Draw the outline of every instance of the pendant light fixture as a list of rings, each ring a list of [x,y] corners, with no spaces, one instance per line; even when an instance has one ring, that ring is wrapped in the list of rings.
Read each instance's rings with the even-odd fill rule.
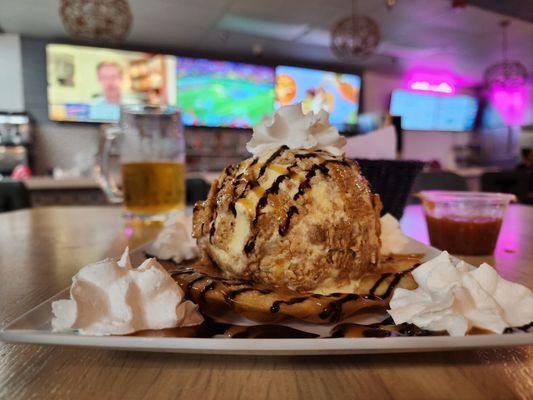
[[[348,58],[352,57],[361,58],[366,57],[374,53],[381,39],[381,34],[380,29],[376,21],[370,17],[358,15],[356,0],[352,0],[352,14],[342,19],[335,24],[331,31],[331,49],[338,58]]]
[[[510,22],[507,20],[501,22],[500,26],[502,27],[503,35],[502,51],[503,57],[503,61],[498,62],[491,65],[485,70],[484,77],[485,84],[489,88],[494,88],[509,89],[521,87],[525,85],[528,77],[528,72],[526,67],[519,60],[509,60],[508,55],[508,43],[507,30]]]
[[[127,0],[61,0],[59,11],[62,22],[65,28],[70,35],[75,38],[98,42],[120,42],[125,40],[131,28],[133,18],[130,7]]]

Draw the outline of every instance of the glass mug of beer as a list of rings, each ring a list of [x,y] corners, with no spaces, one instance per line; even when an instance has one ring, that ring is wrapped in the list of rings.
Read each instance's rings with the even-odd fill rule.
[[[106,131],[100,162],[97,168],[97,175],[104,191],[112,203],[123,203],[126,218],[148,221],[165,220],[169,213],[184,210],[185,206],[185,142],[180,112],[169,106],[128,105],[121,108],[120,128],[111,128]],[[116,172],[120,164],[120,174]]]

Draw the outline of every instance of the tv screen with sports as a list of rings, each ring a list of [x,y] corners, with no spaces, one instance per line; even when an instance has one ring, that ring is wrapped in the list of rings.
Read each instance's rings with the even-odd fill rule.
[[[244,128],[249,128],[259,122],[263,117],[272,113],[274,106],[274,69],[266,66],[202,59],[177,57],[177,103],[182,112],[182,117],[185,125],[194,126]]]
[[[119,118],[121,104],[155,103],[166,104],[175,96],[175,58],[170,56],[92,47],[57,44],[50,44],[46,46],[47,64],[48,106],[50,120],[61,121],[102,122],[116,122]]]
[[[311,111],[317,112],[323,109],[330,113],[330,123],[342,129],[345,125],[354,125],[357,120],[361,82],[361,78],[357,75],[324,71],[288,66],[277,66],[276,71],[276,108],[286,105],[301,102],[304,113]]]
[[[415,92],[398,89],[392,92],[390,108],[390,114],[398,116],[401,116],[402,129],[409,130],[457,131],[469,131],[473,129],[478,109],[478,102],[475,97],[464,95],[457,95],[449,96]]]

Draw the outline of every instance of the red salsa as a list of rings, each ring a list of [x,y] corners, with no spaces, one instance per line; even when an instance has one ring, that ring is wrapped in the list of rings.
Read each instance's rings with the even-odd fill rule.
[[[449,217],[437,218],[426,215],[429,234],[431,245],[440,249],[445,250],[453,254],[468,255],[488,255],[493,254],[502,222],[502,218],[480,217],[470,217],[466,218],[454,217]]]

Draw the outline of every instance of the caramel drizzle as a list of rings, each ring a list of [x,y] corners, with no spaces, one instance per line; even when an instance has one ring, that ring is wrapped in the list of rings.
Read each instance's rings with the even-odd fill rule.
[[[282,300],[274,301],[271,306],[270,308],[270,312],[272,313],[276,313],[280,311],[280,307],[282,304],[291,305],[306,302],[309,298],[309,296],[305,296],[303,297],[297,297],[287,300]]]
[[[297,163],[294,163],[287,168],[287,173],[279,175],[272,184],[270,188],[266,189],[265,191],[258,201],[256,205],[254,218],[252,221],[252,233],[245,245],[244,248],[245,253],[248,254],[254,249],[257,236],[257,225],[259,218],[261,214],[261,210],[268,204],[268,196],[272,194],[278,195],[281,184],[287,179],[292,177],[293,173],[293,169],[297,166]],[[290,217],[289,220],[290,223]]]
[[[386,320],[380,323],[366,325],[347,323],[343,323],[336,326],[331,333],[330,338],[353,337],[378,338],[413,336],[441,336],[446,335],[446,332],[431,331],[422,329],[412,324],[405,323],[397,325],[396,326],[391,318],[387,318]]]
[[[388,298],[392,293],[392,291],[397,285],[401,279],[403,275],[395,274],[394,278],[391,281],[391,282],[387,288],[387,290],[380,296],[383,298]],[[391,273],[384,273],[380,278],[374,285],[370,290],[369,292],[373,295],[377,289],[385,279],[386,279],[393,274]]]
[[[299,165],[295,163],[288,167],[288,173],[278,176],[271,187],[267,189],[256,205],[255,214],[252,224],[252,233],[244,247],[244,251],[247,255],[252,252],[255,247],[257,236],[257,230],[256,226],[262,209],[268,204],[268,196],[271,194],[278,194],[279,188],[282,182],[288,178],[292,178],[293,174],[292,169]],[[296,194],[294,195],[293,200],[296,200],[305,193],[306,190],[311,188],[310,181],[316,174],[318,170],[326,176],[330,173],[326,165],[335,163],[347,166],[351,164],[346,160],[329,159],[319,164],[315,164],[306,172],[305,179],[299,186]],[[278,229],[279,235],[285,236],[290,228],[290,223],[294,214],[298,214],[298,210],[296,206],[291,206],[288,211],[285,219]],[[314,152],[309,153],[294,155],[300,158],[309,157],[314,157],[319,156]]]
[[[251,234],[244,246],[244,252],[248,255],[254,250],[258,233],[257,226],[261,211],[268,203],[268,196],[272,194],[277,195],[281,185],[285,180],[293,177],[293,169],[299,165],[296,161],[291,166],[287,167],[287,173],[278,176],[273,183],[270,188],[266,189],[258,201],[255,208],[255,214],[251,224]],[[244,172],[239,173],[233,180],[232,193],[232,199],[228,205],[228,209],[235,218],[237,215],[236,206],[236,201],[245,197],[250,190],[260,185],[259,180],[265,173],[268,167],[289,148],[285,144],[273,152],[260,168],[257,176],[253,180],[249,180],[238,197],[236,191]],[[328,159],[319,164],[314,164],[306,173],[304,181],[299,184],[297,192],[293,197],[293,200],[297,200],[301,196],[311,187],[310,181],[320,170],[326,177],[329,173],[326,163],[338,163],[344,165],[351,165],[345,160]],[[296,206],[291,206],[287,211],[287,215],[278,228],[278,232],[281,236],[285,236],[288,232],[290,228],[292,219],[295,214],[299,214]],[[213,211],[209,232],[209,240],[212,244],[212,239],[216,232],[215,220],[218,214],[218,200]],[[236,174],[237,169],[232,166],[225,169],[226,175],[217,189],[216,197],[227,178]],[[320,152],[319,151],[300,154],[295,154],[295,158],[300,159],[318,157]],[[250,168],[258,162],[257,156],[246,168]]]
[[[254,338],[291,338],[295,339],[318,338],[319,335],[302,331],[297,329],[281,325],[265,324],[267,325],[237,326],[232,326],[224,332],[224,335],[230,338],[241,339],[245,338],[249,339]]]
[[[349,323],[342,323],[337,325],[333,328],[328,336],[321,336],[283,325],[269,324],[253,325],[249,326],[237,325],[216,322],[207,316],[204,316],[204,323],[196,327],[193,337],[202,338],[209,338],[222,336],[230,339],[277,338],[294,339],[321,338],[325,340],[336,338],[377,338],[425,336],[447,336],[446,331],[430,331],[419,328],[412,324],[402,323],[404,324],[394,325],[393,321],[389,319],[379,324],[366,325]],[[190,337],[190,330],[183,331],[178,328],[173,337]]]
[[[284,145],[277,150],[273,153],[271,155],[265,162],[261,167],[257,176],[256,179],[257,180],[263,175],[270,164],[276,159],[289,149],[288,146]]]
[[[258,157],[254,157],[252,161],[248,166],[247,168],[249,168],[253,166],[257,163],[259,159]]]
[[[270,308],[270,313],[276,314],[282,310],[282,306],[289,307],[295,304],[303,303],[307,301],[318,299],[327,303],[318,315],[320,319],[330,322],[338,322],[342,316],[344,305],[349,302],[358,301],[368,302],[369,307],[376,304],[373,302],[383,302],[389,297],[400,282],[402,277],[414,270],[420,264],[416,264],[411,269],[396,273],[383,273],[366,295],[360,295],[352,293],[347,294],[341,293],[333,293],[328,295],[310,294],[299,296],[284,300],[276,300],[271,303]],[[237,288],[224,293],[224,298],[227,304],[232,308],[238,300],[238,297],[245,293],[253,292],[259,295],[269,295],[273,293],[271,289],[243,286],[252,284],[246,281],[237,281],[221,277],[207,275],[196,271],[192,267],[187,267],[182,269],[170,271],[171,276],[174,278],[183,275],[191,275],[192,279],[187,279],[187,283],[181,286],[189,296],[193,290],[198,291],[198,297],[197,301],[204,301],[208,292],[214,290],[218,283],[223,283],[228,287],[237,286]],[[382,294],[378,295],[376,293],[380,286],[393,274],[394,278],[388,282],[385,290]]]
[[[244,173],[241,173],[235,177],[232,188],[232,199],[235,198],[236,194],[236,189],[239,183],[239,181],[242,177]],[[231,212],[234,217],[236,217],[236,213],[235,202],[233,201],[231,201],[228,206],[228,210]]]
[[[331,332],[329,338],[353,337],[382,338],[400,336],[441,336],[447,334],[443,332],[428,331],[407,323],[395,325],[393,319],[389,318],[380,323],[365,325],[346,323],[338,324]],[[236,338],[269,337],[276,338],[287,337],[311,337],[308,333],[296,330],[290,332],[286,331],[284,326],[278,325],[265,325],[241,326],[217,323],[206,317],[206,323],[199,327],[196,337],[210,337],[223,334],[228,337]],[[168,272],[173,278],[184,275],[195,275],[195,277],[184,286],[188,289],[188,296],[193,288],[201,280],[199,275],[207,282],[199,291],[199,298],[202,302],[208,292],[214,290],[220,281],[230,286],[240,286],[238,289],[232,290],[224,295],[227,304],[231,307],[240,295],[247,292],[256,292],[263,295],[271,294],[273,290],[248,287],[241,287],[249,282],[235,281],[219,277],[208,276],[198,272],[191,267],[184,267]],[[379,297],[370,293],[375,293],[379,287],[393,273],[383,273],[365,297],[352,294],[333,293],[329,295],[314,294],[296,297],[286,300],[278,300],[271,303],[270,313],[277,313],[282,310],[281,305],[288,306],[304,302],[311,298],[318,299],[351,299],[342,302],[342,304],[352,300],[365,299],[374,299],[387,298],[386,294],[391,293],[398,282],[391,281],[385,292]],[[506,328],[503,334],[510,334],[523,332],[530,333],[533,327],[533,322],[522,326]],[[395,277],[404,275],[415,269],[419,264],[410,269],[399,273],[394,273]],[[337,312],[340,317],[342,313],[342,306],[335,305]],[[324,308],[325,311],[331,303]]]
[[[339,164],[345,166],[350,166],[350,163],[346,160],[328,159],[321,163],[313,165],[307,172],[305,176],[305,180],[300,184],[296,193],[293,198],[295,201],[304,194],[307,190],[311,188],[310,182],[313,177],[316,176],[317,172],[322,172],[325,176],[329,176],[329,169],[327,168],[327,164]]]
[[[293,200],[296,200],[305,193],[306,190],[311,188],[310,181],[316,174],[317,170],[321,172],[327,176],[329,172],[329,170],[324,163],[320,164],[316,164],[311,167],[307,172],[305,176],[305,180],[299,185],[297,193],[294,195]]]
[[[272,291],[268,289],[260,289],[248,287],[244,287],[246,288],[242,288],[235,290],[234,290],[228,293],[224,296],[226,301],[226,302],[230,302],[234,301],[236,297],[243,293],[253,291],[258,291],[259,293],[264,295],[273,293],[272,292]]]
[[[246,166],[245,170],[235,177],[232,188],[232,193],[231,200],[228,206],[229,211],[231,212],[234,217],[236,217],[235,199],[239,199],[245,197],[249,190],[258,185],[257,180],[251,180],[247,182],[240,195],[238,197],[236,191],[240,180],[244,174],[246,170],[256,165],[259,159],[258,157],[254,157],[248,166]]]
[[[274,152],[270,156],[261,167],[257,175],[254,179],[247,182],[239,196],[236,195],[236,189],[239,183],[238,180],[234,180],[232,191],[232,199],[229,204],[228,208],[235,218],[236,216],[236,210],[235,205],[236,201],[245,197],[250,190],[259,185],[258,181],[264,174],[269,165],[276,159],[282,155],[285,151],[289,149],[287,145],[283,145]],[[247,168],[254,166],[258,162],[259,158],[255,157]],[[242,177],[243,173],[238,176],[239,180]]]
[[[289,208],[289,209],[287,213],[287,216],[283,223],[279,226],[278,231],[280,236],[285,236],[287,233],[290,227],[290,223],[292,218],[294,214],[298,214],[298,208],[294,205]]]
[[[355,301],[360,299],[369,300],[385,300],[389,297],[400,282],[402,277],[413,270],[421,264],[417,264],[409,269],[398,273],[394,273],[394,278],[389,282],[385,291],[380,296],[376,295],[377,290],[385,280],[393,274],[391,273],[383,273],[380,277],[369,291],[367,295],[348,294],[343,296],[337,300],[332,302],[319,314],[319,318],[323,319],[327,319],[331,322],[337,322],[341,318],[343,305],[348,302]]]
[[[214,235],[216,230],[215,223],[218,213],[218,197],[219,193],[225,182],[229,177],[233,177],[237,170],[233,165],[229,165],[224,171],[225,175],[218,186],[214,196],[216,200],[215,202],[215,206],[212,212],[211,216],[211,220],[209,232],[209,242],[212,243],[212,239]]]

